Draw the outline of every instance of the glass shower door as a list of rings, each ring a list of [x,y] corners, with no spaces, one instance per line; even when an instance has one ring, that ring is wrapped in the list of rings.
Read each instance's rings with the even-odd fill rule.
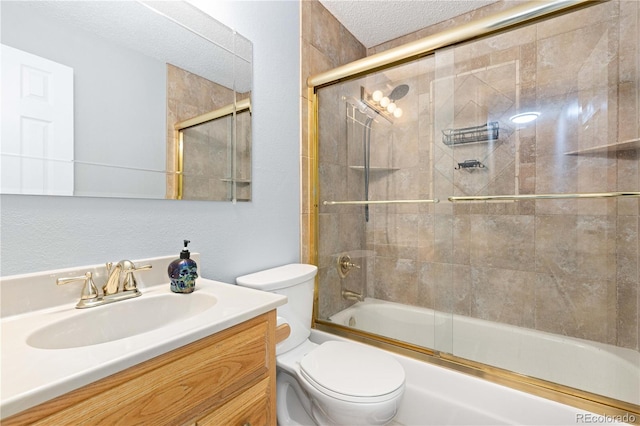
[[[323,88],[318,91],[319,103],[319,228],[318,252],[319,272],[318,319],[426,348],[433,348],[436,322],[430,299],[430,292],[422,282],[424,258],[433,255],[433,233],[422,232],[423,225],[429,222],[433,210],[431,177],[427,167],[430,161],[430,120],[424,118],[422,101],[429,98],[422,81],[425,72],[434,72],[432,56],[347,82]]]
[[[638,353],[638,195],[640,189],[638,151],[638,46],[621,35],[638,32],[638,7],[621,1],[619,11],[604,4],[437,52],[433,107],[436,197],[450,201],[436,206],[436,222],[443,224],[450,236],[438,250],[449,249],[450,288],[444,289],[442,298],[452,291],[452,339],[437,348],[441,351],[484,364],[630,402],[640,404],[640,357]],[[623,19],[622,11],[631,12],[635,19]]]
[[[575,397],[637,412],[640,405],[640,152],[640,2],[604,2],[531,24],[439,50],[432,55],[318,88],[318,295],[315,320],[325,328],[390,343],[442,363],[542,390],[556,389],[558,398]],[[396,115],[385,106],[392,103],[403,112]]]

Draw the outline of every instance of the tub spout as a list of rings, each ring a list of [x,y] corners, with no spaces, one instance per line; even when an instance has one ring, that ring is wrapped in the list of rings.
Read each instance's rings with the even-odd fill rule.
[[[344,299],[349,300],[353,300],[360,301],[360,302],[364,301],[364,297],[361,293],[357,293],[349,290],[342,290],[341,294]]]

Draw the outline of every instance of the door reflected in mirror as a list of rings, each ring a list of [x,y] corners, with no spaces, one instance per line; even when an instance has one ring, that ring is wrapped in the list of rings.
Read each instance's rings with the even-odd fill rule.
[[[185,2],[91,1],[1,1],[2,73],[2,193],[110,197],[237,201],[251,199],[251,131],[252,47],[250,41]],[[175,125],[226,111],[226,113],[179,131]]]

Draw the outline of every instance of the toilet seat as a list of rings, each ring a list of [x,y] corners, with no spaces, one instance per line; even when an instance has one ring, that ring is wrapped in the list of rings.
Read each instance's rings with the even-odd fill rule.
[[[306,354],[300,362],[300,375],[319,391],[331,397],[344,401],[362,403],[372,403],[385,401],[396,397],[404,391],[405,374],[404,369],[396,360],[379,350],[365,346],[346,342],[330,341],[322,344]]]

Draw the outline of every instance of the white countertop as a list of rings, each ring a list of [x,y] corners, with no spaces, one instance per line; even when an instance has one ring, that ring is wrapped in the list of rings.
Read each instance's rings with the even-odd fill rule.
[[[85,311],[104,308],[111,305],[80,310],[75,308],[76,301],[39,310],[24,312],[2,318],[0,404],[1,418],[9,416],[157,356],[248,320],[286,303],[286,297],[201,278],[198,278],[194,294],[171,294],[168,282],[154,285],[138,285],[143,295],[137,298],[110,304],[136,303],[136,300],[167,294],[171,297],[195,297],[206,294],[216,298],[214,307],[189,317],[134,336],[89,346],[59,349],[38,349],[27,344],[27,339],[34,331],[52,323],[78,315]],[[7,294],[3,295],[2,303],[8,305]],[[113,321],[127,321],[127,318],[113,318]],[[166,259],[162,258],[158,264],[164,265]],[[55,281],[47,283],[55,288]],[[49,272],[47,278],[53,275]]]

